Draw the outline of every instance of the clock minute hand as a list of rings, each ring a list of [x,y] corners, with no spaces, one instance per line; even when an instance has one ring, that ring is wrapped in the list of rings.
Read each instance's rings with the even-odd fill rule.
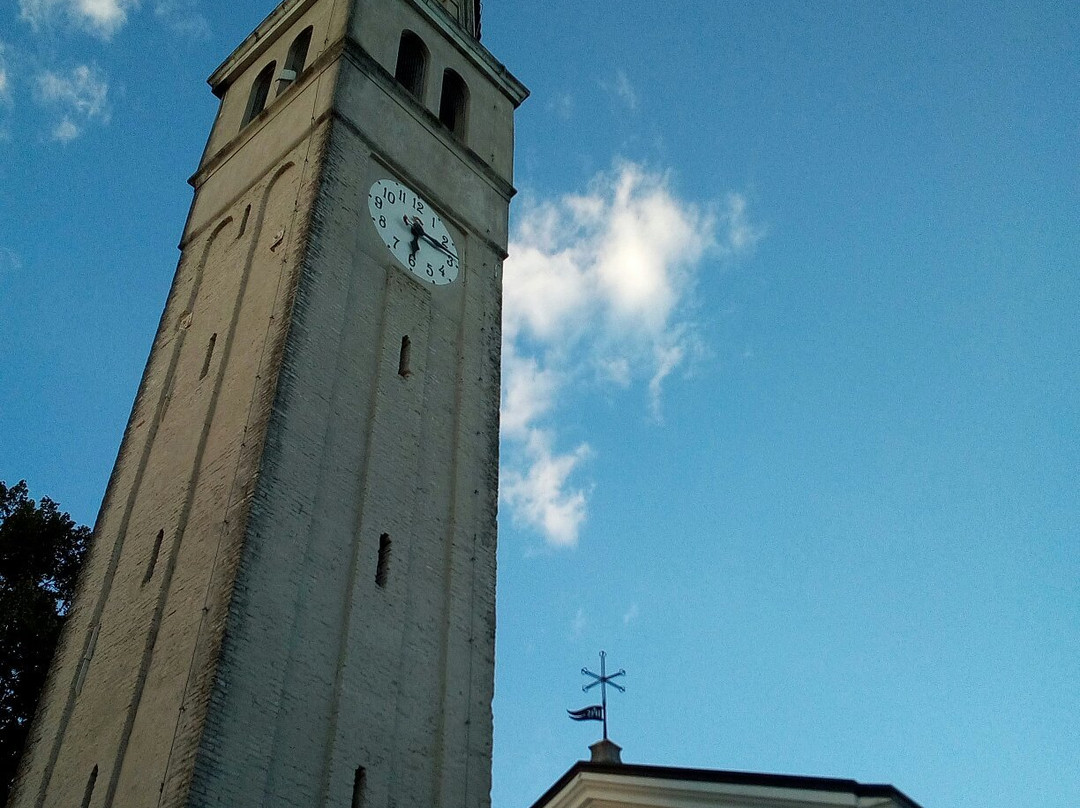
[[[423,238],[430,242],[436,248],[448,256],[456,260],[458,256],[443,244],[425,231],[421,219],[414,216],[411,222],[405,217],[405,221],[409,225],[413,240],[412,252],[415,254],[419,248],[419,240]]]
[[[428,240],[434,247],[450,257],[456,259],[459,257],[445,245],[424,231],[421,236]]]

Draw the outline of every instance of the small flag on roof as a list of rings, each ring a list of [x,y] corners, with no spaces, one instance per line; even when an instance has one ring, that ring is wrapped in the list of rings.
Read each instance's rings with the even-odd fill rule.
[[[604,708],[600,705],[594,705],[575,711],[567,710],[568,714],[571,719],[577,721],[604,721]]]

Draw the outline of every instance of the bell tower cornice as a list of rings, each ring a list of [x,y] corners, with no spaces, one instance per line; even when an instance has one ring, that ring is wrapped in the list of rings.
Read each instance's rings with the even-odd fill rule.
[[[478,41],[481,35],[481,26],[482,4],[480,0],[420,0],[444,13],[457,23],[465,32]]]
[[[528,98],[529,92],[525,85],[510,73],[508,69],[485,48],[476,37],[469,35],[468,30],[452,14],[446,3],[455,0],[406,0],[406,2],[425,15],[466,57],[487,74],[506,96],[511,99],[516,108]],[[475,0],[460,0],[460,2],[472,4]],[[477,5],[477,14],[479,14],[479,2]]]
[[[286,28],[313,6],[319,0],[283,0],[206,80],[216,97],[222,98],[235,77],[260,58],[261,54],[275,41],[274,33]]]

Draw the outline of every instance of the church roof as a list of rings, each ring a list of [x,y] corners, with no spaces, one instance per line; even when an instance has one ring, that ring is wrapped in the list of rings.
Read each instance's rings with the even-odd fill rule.
[[[580,761],[564,774],[531,808],[543,808],[554,805],[556,800],[576,779],[594,775],[616,777],[622,780],[650,781],[654,784],[694,783],[823,793],[848,794],[861,799],[878,799],[889,800],[898,808],[922,808],[918,804],[891,785],[863,784],[853,780],[687,768],[624,764],[597,763]]]

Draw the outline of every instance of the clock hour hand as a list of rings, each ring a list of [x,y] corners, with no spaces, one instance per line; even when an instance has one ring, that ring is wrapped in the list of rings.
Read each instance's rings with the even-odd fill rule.
[[[419,241],[421,238],[425,239],[437,249],[453,259],[457,260],[457,255],[453,252],[441,242],[426,232],[419,217],[414,217],[410,223],[407,217],[403,217],[410,228],[410,232],[413,238],[411,249],[413,255],[419,250]]]
[[[410,247],[410,255],[413,256],[419,251],[419,240],[427,235],[420,220],[417,216],[410,222],[407,217],[403,216],[403,220],[409,228],[412,239]]]

